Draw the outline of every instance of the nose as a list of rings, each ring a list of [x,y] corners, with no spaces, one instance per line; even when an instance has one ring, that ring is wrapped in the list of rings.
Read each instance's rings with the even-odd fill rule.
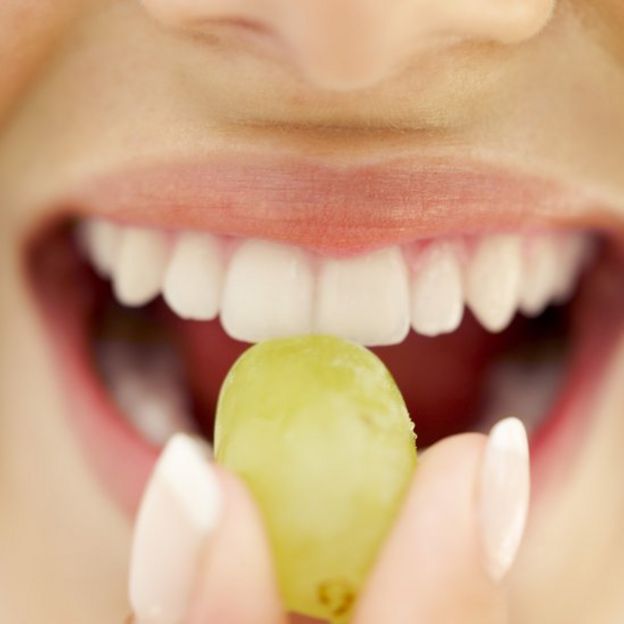
[[[548,22],[556,0],[142,0],[145,7],[157,18],[169,26],[186,29],[208,29],[218,22],[256,24],[276,41],[284,61],[296,65],[308,81],[319,87],[338,90],[348,90],[372,86],[388,77],[399,67],[419,54],[453,44],[472,40],[512,44],[521,42],[536,35]]]

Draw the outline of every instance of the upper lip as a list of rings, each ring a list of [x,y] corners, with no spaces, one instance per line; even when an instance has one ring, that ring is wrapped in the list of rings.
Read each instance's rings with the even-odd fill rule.
[[[382,163],[335,166],[307,158],[231,154],[204,160],[149,165],[94,177],[78,185],[63,201],[81,213],[102,215],[122,222],[171,229],[195,229],[236,236],[267,238],[301,246],[324,253],[341,254],[359,253],[382,246],[441,236],[475,234],[496,230],[537,230],[559,227],[571,228],[622,229],[622,224],[604,202],[584,189],[547,178],[518,173],[477,162],[410,158],[393,159]]]

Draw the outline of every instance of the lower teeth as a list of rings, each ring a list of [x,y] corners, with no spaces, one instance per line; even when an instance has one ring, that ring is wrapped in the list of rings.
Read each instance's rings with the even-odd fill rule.
[[[104,380],[120,410],[128,421],[150,442],[159,446],[165,443],[172,434],[178,431],[196,433],[197,429],[190,415],[191,411],[179,360],[173,349],[165,344],[132,344],[122,340],[106,340],[99,343],[96,349],[96,360]]]
[[[502,417],[513,415],[522,420],[529,433],[533,432],[543,420],[544,415],[548,413],[554,402],[561,387],[566,370],[560,358],[552,354],[549,358],[539,361],[505,360],[496,364],[488,376],[485,388],[485,405],[482,417],[479,421],[476,430],[486,433]]]

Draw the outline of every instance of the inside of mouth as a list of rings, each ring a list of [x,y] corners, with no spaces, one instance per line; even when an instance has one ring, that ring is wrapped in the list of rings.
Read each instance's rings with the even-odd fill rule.
[[[565,306],[548,310],[538,320],[516,319],[507,330],[499,334],[489,334],[468,314],[459,329],[448,335],[430,338],[411,333],[400,345],[372,348],[388,367],[400,388],[415,426],[420,447],[427,446],[442,438],[456,433],[487,428],[489,421],[513,413],[524,400],[523,419],[531,427],[551,403],[566,367],[569,346]],[[211,440],[216,404],[221,385],[230,367],[249,345],[229,338],[218,321],[200,322],[182,320],[159,301],[139,311],[131,311],[114,302],[112,296],[94,324],[93,343],[96,365],[121,407],[143,421],[152,418],[152,427],[162,418],[163,430],[177,420],[180,427],[192,427]],[[526,383],[532,386],[533,405],[528,405],[521,394]],[[141,393],[141,397],[131,396],[133,389],[126,387],[137,377],[134,393]],[[191,414],[192,423],[177,418],[177,414]],[[141,422],[141,428],[150,430],[150,423]],[[154,412],[168,410],[166,417]],[[152,436],[158,440],[159,432],[154,429]]]
[[[80,336],[97,383],[104,385],[111,404],[152,444],[161,444],[173,428],[197,431],[211,440],[216,403],[222,382],[233,363],[249,345],[228,337],[217,320],[203,323],[178,318],[160,299],[140,309],[128,309],[115,302],[110,284],[96,275],[77,249],[70,224],[49,231],[32,246],[31,266],[38,292],[50,310]],[[577,323],[581,285],[571,302],[547,308],[539,317],[530,319],[518,315],[505,331],[493,334],[484,329],[467,310],[458,330],[438,337],[425,337],[412,332],[398,345],[373,349],[390,370],[400,387],[418,435],[420,449],[456,432],[486,430],[494,421],[511,414],[522,419],[530,430],[540,426],[556,400],[574,359],[579,332]],[[580,282],[590,281],[594,269],[589,266]]]

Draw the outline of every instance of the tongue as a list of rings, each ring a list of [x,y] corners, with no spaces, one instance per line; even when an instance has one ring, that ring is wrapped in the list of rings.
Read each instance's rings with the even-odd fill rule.
[[[493,335],[483,330],[471,316],[467,316],[459,329],[451,334],[434,338],[423,337],[412,332],[401,345],[373,349],[387,365],[399,385],[415,425],[419,447],[425,447],[442,438],[469,429],[476,421],[482,400],[483,378],[494,357],[506,348],[517,329],[513,328],[502,334]],[[175,337],[179,341],[194,399],[194,410],[203,432],[208,436],[212,435],[213,417],[220,387],[227,372],[237,358],[250,345],[233,340],[225,334],[218,321],[199,323],[181,320],[167,311],[163,311]]]

